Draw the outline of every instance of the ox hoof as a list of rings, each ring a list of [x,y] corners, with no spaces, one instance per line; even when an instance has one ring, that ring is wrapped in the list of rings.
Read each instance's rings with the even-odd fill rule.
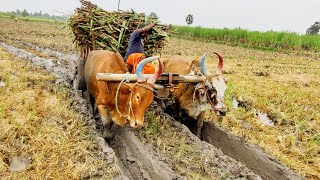
[[[102,135],[105,140],[108,140],[113,139],[114,135],[110,130],[108,131],[104,130],[106,131],[103,131]]]
[[[201,132],[197,131],[196,135],[201,141],[202,139],[202,135],[201,137],[202,132],[200,131]]]
[[[96,114],[92,117],[96,120],[98,120],[102,117],[98,114]]]

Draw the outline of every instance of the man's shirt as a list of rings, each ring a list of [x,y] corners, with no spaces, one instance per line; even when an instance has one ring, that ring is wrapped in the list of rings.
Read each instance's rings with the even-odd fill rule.
[[[142,35],[140,35],[140,30],[138,30],[140,29],[136,30],[131,34],[128,46],[128,48],[125,55],[125,62],[126,62],[128,57],[129,57],[130,54],[135,53],[142,53],[144,52],[143,47],[144,46],[142,40]]]

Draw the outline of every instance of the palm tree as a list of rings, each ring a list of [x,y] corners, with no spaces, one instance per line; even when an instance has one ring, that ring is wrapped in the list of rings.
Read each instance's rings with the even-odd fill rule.
[[[188,26],[192,24],[194,19],[192,14],[189,14],[188,16],[187,14],[186,21],[188,25]]]

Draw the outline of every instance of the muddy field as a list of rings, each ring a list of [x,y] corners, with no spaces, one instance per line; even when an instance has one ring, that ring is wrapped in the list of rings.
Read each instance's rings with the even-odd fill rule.
[[[202,177],[206,177],[209,179],[213,177],[224,177],[234,179],[242,177],[252,179],[258,179],[259,177],[240,163],[229,157],[224,155],[217,149],[210,145],[200,141],[189,131],[182,124],[171,128],[175,129],[177,138],[182,136],[186,144],[199,150],[194,149],[189,152],[184,152],[188,157],[188,153],[196,153],[197,156],[189,154],[193,158],[200,158],[196,161],[202,163],[209,169],[205,171],[199,165],[188,162],[183,162],[184,157],[181,158],[178,169],[174,169],[174,163],[169,161],[175,158],[168,156],[169,154],[164,154],[160,151],[155,151],[152,146],[147,144],[145,139],[138,132],[134,132],[129,128],[122,128],[116,127],[115,134],[115,138],[107,144],[101,143],[106,147],[102,147],[102,151],[108,156],[115,154],[113,162],[115,162],[114,166],[118,167],[119,174],[118,178],[125,179],[183,179],[188,176],[193,178]],[[1,43],[0,45],[4,50],[9,52],[32,63],[34,65],[42,67],[46,71],[51,73],[57,78],[55,83],[67,87],[72,87],[72,82],[74,73],[75,61],[77,60],[76,56],[70,55],[66,55],[46,49],[46,50],[33,46],[31,48],[42,53],[52,56],[56,58],[55,62],[51,59],[45,59],[17,48]],[[86,103],[82,97],[81,93],[76,90],[71,90],[72,107],[84,116],[89,121],[94,121],[88,112]],[[160,113],[161,119],[167,123],[174,124],[170,117],[159,110],[155,113]],[[99,122],[97,122],[97,132],[99,129]],[[114,152],[109,151],[111,146]],[[69,63],[64,62],[67,58]],[[158,106],[154,104],[154,109]],[[151,107],[150,111],[154,111]]]
[[[156,121],[160,122],[159,126],[168,126],[178,139],[184,139],[175,146],[174,142],[170,143],[166,142],[172,148],[186,146],[191,149],[185,150],[182,155],[187,155],[189,160],[187,161],[183,157],[179,157],[179,162],[170,162],[170,159],[174,158],[174,152],[170,153],[164,153],[160,150],[148,144],[147,135],[138,131],[134,132],[129,128],[117,128],[115,131],[115,138],[107,144],[102,143],[102,150],[107,155],[115,153],[115,159],[110,161],[116,162],[114,166],[119,167],[118,170],[121,178],[126,177],[130,179],[156,179],[162,177],[159,179],[183,179],[183,177],[196,178],[203,178],[210,179],[213,177],[221,178],[222,177],[234,179],[235,178],[257,179],[261,178],[239,162],[225,155],[213,146],[201,141],[189,131],[187,127],[177,122],[167,114],[166,115],[156,103],[148,112],[160,115],[149,116],[149,123]],[[78,58],[74,55],[67,55],[47,49],[42,49],[31,44],[27,44],[30,48],[43,54],[54,57],[55,61],[52,59],[45,59],[23,50],[1,43],[1,47],[5,50],[32,63],[33,65],[40,66],[45,70],[51,73],[57,78],[55,83],[67,87],[72,87],[72,82],[75,71],[75,65]],[[72,89],[71,97],[72,103],[72,107],[83,115],[89,121],[95,121],[91,117],[87,110],[87,105],[80,92]],[[99,122],[96,122],[98,132],[99,130]],[[110,152],[110,146],[113,148],[114,152]],[[197,162],[204,165],[193,164]],[[173,165],[177,163],[177,168]],[[274,175],[269,176],[269,178],[273,177]],[[144,130],[148,130],[147,126]],[[260,169],[256,167],[256,171]]]
[[[229,90],[227,99],[230,115],[223,119],[219,119],[214,116],[209,116],[210,122],[206,123],[202,136],[202,141],[192,134],[193,123],[184,125],[180,123],[181,119],[174,119],[168,114],[164,113],[155,102],[146,114],[147,121],[144,128],[136,131],[129,128],[123,128],[115,127],[115,138],[106,144],[100,137],[100,120],[94,120],[88,112],[86,103],[81,92],[72,89],[72,84],[77,56],[74,52],[74,47],[68,46],[66,41],[62,41],[62,46],[48,41],[50,49],[43,43],[31,37],[12,36],[15,32],[1,36],[1,49],[15,55],[37,66],[41,66],[46,71],[54,75],[56,79],[54,83],[70,89],[69,97],[72,109],[76,110],[86,121],[90,122],[100,143],[101,151],[111,164],[105,165],[116,170],[115,178],[122,179],[239,179],[298,179],[302,178],[282,165],[284,163],[303,176],[315,179],[319,178],[319,144],[317,144],[319,122],[317,120],[319,110],[312,100],[308,104],[314,107],[313,117],[306,117],[310,120],[306,126],[303,121],[298,125],[295,115],[291,114],[291,119],[289,119],[287,110],[277,109],[282,107],[275,101],[273,105],[264,104],[264,99],[256,93],[254,89],[250,88],[252,84],[256,85],[260,81],[260,88],[272,87],[276,90],[280,88],[275,85],[280,82],[285,86],[295,84],[295,88],[310,87],[304,90],[304,95],[314,94],[314,99],[320,99],[314,90],[310,88],[320,85],[317,79],[319,67],[319,55],[306,52],[295,54],[276,53],[251,50],[212,44],[193,49],[202,42],[192,42],[181,40],[175,40],[170,42],[163,55],[179,54],[190,57],[196,57],[204,51],[210,51],[217,49],[224,54],[228,62],[224,71],[227,76],[231,81],[228,86]],[[253,115],[255,111],[267,112],[275,127],[269,127],[258,121],[260,116]],[[292,68],[296,66],[304,67],[302,60],[310,60],[311,66],[310,71],[315,73],[305,76],[305,68],[300,68],[297,74]],[[276,55],[280,61],[281,67],[266,69]],[[271,134],[275,134],[280,145],[272,146],[274,142],[270,142]],[[300,131],[303,140],[296,142],[292,139],[291,133],[295,138]],[[214,69],[216,65],[213,57],[209,57],[210,69]],[[276,131],[285,131],[291,127],[289,136],[285,136]],[[287,59],[295,59],[296,65],[287,65]],[[275,94],[259,90],[262,94],[268,97]],[[259,66],[254,65],[254,61],[263,57],[263,61],[259,61]],[[247,59],[248,54],[256,53],[253,59]],[[178,48],[181,43],[191,48]],[[100,177],[98,172],[88,177]],[[248,84],[240,75],[251,80]],[[263,152],[264,150],[277,157],[272,157]],[[258,147],[247,143],[258,144],[263,150]],[[307,157],[306,153],[313,153],[312,157]],[[288,140],[297,146],[288,145]],[[286,115],[280,119],[281,112]],[[51,36],[54,32],[44,33]],[[299,151],[308,147],[306,152]],[[282,103],[290,104],[283,99]],[[252,67],[248,72],[247,66]],[[300,152],[299,157],[294,153]],[[287,73],[295,79],[288,77]],[[305,158],[300,160],[300,155]],[[274,79],[278,83],[273,83]],[[4,38],[4,36],[13,38]]]

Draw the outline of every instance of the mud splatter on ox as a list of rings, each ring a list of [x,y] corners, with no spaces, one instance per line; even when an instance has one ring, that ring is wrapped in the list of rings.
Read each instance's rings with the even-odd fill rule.
[[[113,82],[99,81],[95,78],[97,73],[107,73],[124,74],[128,72],[127,68],[121,55],[118,53],[102,50],[96,50],[89,53],[85,66],[85,78],[88,91],[90,95],[96,99],[96,104],[103,123],[105,127],[104,136],[107,137],[110,135],[109,129],[113,122],[121,126],[124,126],[128,120],[131,127],[137,128],[142,126],[144,121],[144,114],[146,110],[152,102],[154,97],[153,90],[156,79],[159,78],[162,71],[162,61],[157,57],[152,57],[142,60],[138,65],[136,73],[139,81],[136,83],[127,83]],[[149,78],[147,82],[144,79],[142,70],[144,65],[156,59],[158,59],[160,65],[158,70],[153,77]]]
[[[178,89],[174,92],[173,96],[180,95],[175,98],[176,107],[184,109],[189,115],[195,119],[198,119],[197,136],[200,137],[203,124],[204,116],[205,111],[209,110],[213,110],[217,115],[226,115],[226,108],[224,102],[224,96],[226,89],[226,82],[224,78],[222,73],[223,63],[223,59],[221,55],[215,52],[214,53],[219,57],[219,62],[217,70],[215,74],[211,74],[206,68],[205,63],[205,54],[200,60],[195,60],[191,61],[179,56],[172,57],[164,59],[165,71],[168,73],[174,73],[184,75],[198,75],[205,76],[206,78],[205,82],[193,85],[191,84],[187,85],[183,83],[177,85]]]

